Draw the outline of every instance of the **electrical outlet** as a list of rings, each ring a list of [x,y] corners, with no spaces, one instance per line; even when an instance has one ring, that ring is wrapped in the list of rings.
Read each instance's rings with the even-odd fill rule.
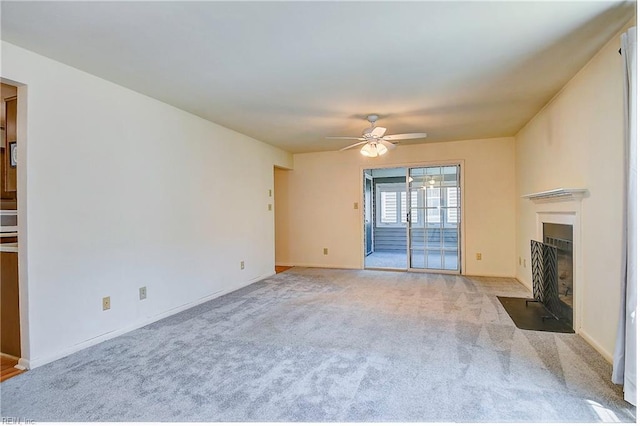
[[[270,188],[268,191],[269,197],[273,196],[272,195],[272,191]]]
[[[102,302],[103,311],[105,310],[109,310],[111,306],[110,302],[110,298],[108,295],[107,297],[103,297]]]
[[[358,203],[356,202],[353,203],[353,208],[357,210],[358,208]]]
[[[240,269],[243,270],[245,269],[245,263],[246,262],[242,261],[240,263]]]
[[[142,300],[146,299],[147,297],[147,291],[146,286],[139,288],[139,299]]]
[[[324,248],[323,250],[323,254],[326,255],[328,255],[328,248]]]
[[[476,260],[482,260],[482,253],[476,253]]]
[[[272,204],[268,204],[268,211],[272,211]]]

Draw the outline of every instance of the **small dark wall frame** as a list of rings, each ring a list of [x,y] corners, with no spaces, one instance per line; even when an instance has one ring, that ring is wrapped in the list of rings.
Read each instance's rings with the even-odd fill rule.
[[[9,150],[10,166],[14,168],[18,167],[17,166],[17,142],[14,141],[9,143]]]

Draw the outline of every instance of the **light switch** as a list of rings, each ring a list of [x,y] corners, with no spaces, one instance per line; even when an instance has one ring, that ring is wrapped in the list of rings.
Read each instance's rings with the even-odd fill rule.
[[[353,208],[357,210],[358,208],[358,203],[356,202],[353,203]]]

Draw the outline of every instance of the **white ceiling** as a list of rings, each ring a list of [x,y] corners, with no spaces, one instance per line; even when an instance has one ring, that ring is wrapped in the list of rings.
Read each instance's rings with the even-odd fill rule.
[[[512,136],[635,14],[635,2],[552,1],[538,2],[156,2],[0,2],[2,39],[143,93],[250,136],[292,152],[308,152],[340,149],[350,141],[326,140],[325,136],[358,136],[368,124],[364,117],[372,112],[381,115],[378,124],[388,128],[387,134],[427,131],[427,139],[402,142],[413,143]]]

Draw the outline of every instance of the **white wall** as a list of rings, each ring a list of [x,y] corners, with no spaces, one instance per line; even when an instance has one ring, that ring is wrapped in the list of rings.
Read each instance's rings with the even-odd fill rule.
[[[23,218],[20,255],[28,261],[21,271],[23,307],[27,309],[24,325],[23,357],[36,366],[145,323],[274,273],[274,216],[266,207],[273,202],[267,191],[273,187],[273,165],[292,167],[290,154],[104,80],[4,42],[2,46],[2,77],[27,85],[27,125],[22,137],[19,167],[27,171],[19,181],[20,213]],[[111,310],[102,312],[101,301],[103,296],[111,296]],[[147,286],[148,300],[138,301],[138,287]],[[246,270],[240,270],[240,261],[245,260]]]
[[[622,243],[623,163],[623,126],[622,73],[619,36],[616,36],[576,75],[554,99],[516,135],[517,194],[522,195],[557,188],[588,188],[589,196],[582,201],[581,212],[582,257],[584,284],[582,290],[582,334],[610,360],[613,352],[618,314]],[[536,207],[531,201],[520,199],[518,203],[518,220],[517,245],[518,255],[526,259],[530,258],[530,239],[536,239]],[[530,261],[517,268],[517,278],[531,288]]]
[[[279,244],[276,263],[286,265],[350,268],[363,267],[362,238],[362,168],[387,167],[421,163],[464,160],[463,194],[466,270],[466,275],[503,276],[515,276],[515,178],[514,161],[515,151],[513,138],[494,139],[433,143],[401,146],[382,157],[371,159],[362,156],[357,149],[343,152],[325,152],[294,155],[294,170],[279,175],[279,187],[287,188],[287,196],[276,205],[277,209],[288,209],[282,215],[287,218],[286,242]],[[474,257],[480,251],[484,257],[479,261]],[[323,247],[329,248],[329,255],[323,255]],[[358,203],[358,210],[353,208],[354,201]]]

